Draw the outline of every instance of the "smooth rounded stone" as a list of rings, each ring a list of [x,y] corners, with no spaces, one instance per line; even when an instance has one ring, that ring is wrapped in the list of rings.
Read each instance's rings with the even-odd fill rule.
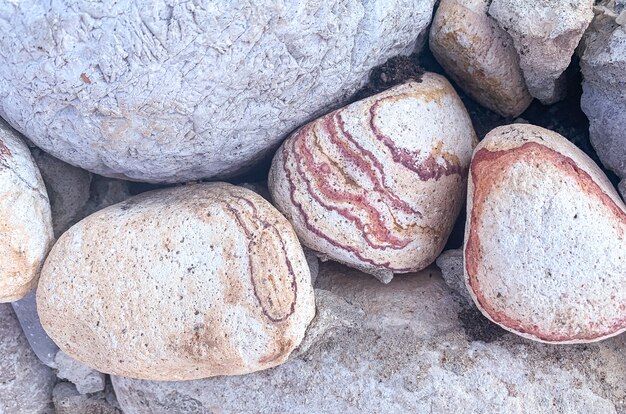
[[[347,413],[401,413],[406,412],[517,413],[521,412],[575,414],[583,412],[602,414],[624,412],[626,408],[626,361],[623,357],[626,341],[625,335],[587,346],[556,347],[525,340],[509,333],[490,341],[474,337],[473,322],[482,319],[476,310],[469,319],[462,316],[469,312],[456,301],[436,270],[398,277],[385,286],[358,272],[333,263],[323,263],[318,282],[320,287],[362,311],[351,313],[352,327],[326,338],[300,357],[273,369],[238,377],[221,377],[185,382],[159,382],[112,378],[120,405],[126,414],[153,414],[169,412],[202,413]],[[345,306],[334,300],[319,302],[318,314],[336,312],[338,318],[345,318]],[[500,329],[485,320],[487,328]]]
[[[58,240],[45,263],[37,294],[37,302],[42,324],[51,337],[68,355],[101,372],[140,378],[162,380],[178,380],[249,373],[281,364],[298,345],[315,311],[309,269],[296,235],[289,223],[264,199],[251,191],[223,183],[211,183],[182,186],[145,193],[95,213],[75,225]]]
[[[65,161],[101,175],[150,182],[183,182],[203,178],[232,176],[251,166],[270,152],[290,131],[344,101],[366,83],[370,69],[399,54],[407,55],[415,50],[417,38],[428,28],[435,0],[406,0],[378,2],[339,0],[311,4],[293,0],[285,2],[232,0],[203,3],[136,0],[96,3],[80,0],[55,1],[47,4],[34,0],[0,3],[0,32],[4,34],[0,39],[0,115],[44,150]]]
[[[0,304],[0,413],[12,414],[14,413],[53,414],[52,404],[52,392],[55,381],[55,376],[52,370],[41,363],[31,349],[9,304]]]
[[[448,286],[461,297],[465,300],[464,304],[473,304],[473,301],[469,293],[465,284],[464,268],[463,263],[463,248],[458,249],[453,249],[445,251],[437,258],[436,263],[441,271],[442,277]]]
[[[589,157],[559,134],[534,125],[514,124],[493,129],[476,148],[470,170],[464,256],[466,283],[475,303],[487,317],[504,328],[530,339],[553,343],[583,343],[597,341],[626,331],[626,207],[602,171]]]
[[[511,37],[486,13],[491,0],[442,0],[435,15],[430,31],[430,48],[438,62],[442,65],[448,75],[469,95],[480,104],[506,117],[514,117],[519,115],[530,105],[532,98],[527,89]]]
[[[489,13],[512,38],[519,57],[519,62],[526,84],[531,95],[547,105],[563,99],[566,94],[566,79],[564,75],[577,46],[593,17],[594,0],[536,0],[531,2],[515,0],[492,0],[489,6]]]
[[[621,178],[626,178],[626,113],[626,42],[626,22],[621,25],[616,24],[616,19],[624,14],[626,2],[604,2],[597,10],[597,14],[585,35],[581,44],[580,64],[583,75],[583,92],[580,105],[590,121],[590,139],[602,163],[617,174]]]
[[[80,394],[93,393],[105,390],[105,374],[92,369],[69,356],[62,351],[58,351],[55,357],[55,363],[57,367],[57,377],[61,379],[65,379],[73,383]]]
[[[44,183],[28,148],[21,140],[17,133],[8,126],[0,119],[0,235],[0,258],[0,302],[11,302],[21,299],[36,286],[42,264],[54,239],[52,226],[50,204]]]
[[[61,382],[54,386],[53,395],[53,401],[56,414],[122,414],[121,410],[118,406],[110,384],[106,392],[102,392],[86,395],[79,393],[73,384],[66,382]]]
[[[323,260],[332,259],[372,274],[385,283],[392,279],[394,273],[404,273],[422,269],[432,263],[443,248],[462,205],[469,162],[477,139],[467,112],[449,82],[439,75],[426,72],[420,82],[413,81],[398,86],[335,111],[306,125],[294,133],[276,153],[270,170],[268,184],[275,205],[291,221],[303,244],[317,252]]]

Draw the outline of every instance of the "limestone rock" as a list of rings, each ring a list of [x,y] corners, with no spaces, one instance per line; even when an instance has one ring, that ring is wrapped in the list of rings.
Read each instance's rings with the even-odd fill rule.
[[[530,339],[555,343],[577,343],[597,341],[623,332],[626,328],[626,207],[602,171],[589,157],[559,134],[534,125],[514,124],[493,129],[478,146],[473,157],[470,172],[464,254],[466,284],[476,304],[486,316],[506,329]]]
[[[99,392],[94,394],[86,395],[79,393],[73,384],[66,382],[61,382],[54,387],[53,394],[53,400],[56,414],[122,414],[121,410],[117,405],[113,392],[109,385],[107,392]],[[110,402],[111,397],[115,403]]]
[[[512,38],[520,60],[520,65],[530,94],[545,104],[552,104],[564,98],[566,93],[566,86],[564,72],[569,65],[574,52],[593,17],[593,8],[594,0],[536,0],[531,2],[515,0],[492,0],[488,12]]]
[[[473,301],[469,293],[465,284],[463,261],[463,249],[453,249],[451,250],[445,251],[437,258],[436,263],[441,270],[442,277],[448,286],[461,297],[464,299],[466,304],[473,304]]]
[[[55,380],[53,371],[41,363],[31,349],[9,304],[0,304],[0,413],[13,414],[13,413],[52,414],[52,391]]]
[[[55,357],[55,363],[57,367],[57,377],[68,380],[73,383],[80,394],[93,393],[105,390],[105,375],[88,367],[61,351],[59,351]]]
[[[8,302],[15,301],[23,297],[36,286],[42,264],[53,241],[50,204],[44,183],[28,148],[21,140],[17,133],[0,120],[0,235],[0,258],[0,302]]]
[[[422,269],[432,263],[443,248],[462,205],[465,192],[466,174],[476,138],[469,116],[451,85],[441,76],[426,72],[420,81],[406,83],[333,112],[306,125],[292,135],[278,151],[273,160],[268,182],[273,201],[280,211],[291,221],[302,243],[320,254],[323,259],[333,259],[372,274],[386,283],[397,273],[404,273]]]
[[[528,92],[511,37],[487,14],[490,0],[442,0],[433,20],[430,32],[430,47],[435,57],[449,75],[465,92],[482,105],[506,117],[514,117],[519,115],[530,105],[532,98]]]
[[[529,341],[506,332],[482,318],[478,312],[462,307],[453,297],[435,269],[396,278],[384,286],[365,275],[338,265],[326,263],[322,265],[317,285],[363,311],[350,329],[329,337],[306,354],[273,369],[242,376],[213,378],[186,382],[154,382],[112,377],[120,405],[127,414],[143,414],[173,412],[198,413],[247,413],[251,412],[296,413],[401,413],[405,412],[516,413],[520,412],[574,414],[585,412],[600,414],[625,412],[626,408],[626,361],[623,357],[626,337],[622,336],[599,343],[582,346],[556,347]],[[487,329],[499,332],[488,342],[474,336],[473,325],[486,321]]]
[[[626,9],[626,1],[611,2],[603,1],[604,7],[599,10],[583,39],[580,63],[584,79],[581,106],[590,121],[590,139],[599,157],[605,166],[613,171],[621,178],[626,178],[626,116],[626,51],[626,25],[617,25],[616,20]]]
[[[91,215],[74,226],[59,239],[45,262],[37,294],[38,309],[42,324],[48,333],[64,352],[98,371],[141,378],[167,380],[201,378],[210,376],[242,374],[280,365],[299,344],[314,313],[314,298],[307,263],[295,233],[286,219],[265,200],[251,191],[223,183],[210,183],[184,186],[144,193]]]
[[[0,115],[47,152],[67,162],[102,175],[151,182],[179,182],[234,175],[267,155],[291,130],[345,100],[366,82],[369,70],[393,56],[411,53],[430,21],[435,0],[405,0],[378,2],[351,0],[310,3],[291,0],[286,2],[237,0],[202,3],[156,1],[148,5],[138,0],[96,3],[73,0],[44,4],[36,0],[0,3],[0,32],[6,35],[0,39]]]

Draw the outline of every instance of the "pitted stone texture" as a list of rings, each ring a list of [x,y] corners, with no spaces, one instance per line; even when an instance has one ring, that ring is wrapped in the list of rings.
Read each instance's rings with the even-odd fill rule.
[[[366,82],[369,70],[393,56],[411,53],[430,21],[435,0],[408,0],[386,1],[341,0],[314,3],[289,0],[285,2],[236,0],[203,3],[132,0],[116,2],[95,3],[83,0],[57,0],[44,4],[36,0],[0,3],[0,32],[4,34],[0,41],[0,115],[47,152],[67,162],[102,175],[151,182],[182,182],[202,178],[231,176],[259,161],[296,127],[344,101]]]
[[[468,305],[474,303],[469,293],[465,284],[463,261],[463,249],[453,249],[445,251],[437,258],[436,263],[441,270],[442,277],[448,286],[461,297],[463,298]]]
[[[626,110],[626,41],[626,22],[620,25],[615,22],[619,16],[626,16],[626,0],[613,2],[607,1],[601,2],[602,6],[598,7],[596,16],[583,38],[580,63],[583,76],[583,93],[580,105],[590,121],[590,139],[600,159],[606,167],[612,170],[621,178],[626,178]]]
[[[564,74],[577,46],[593,17],[593,8],[594,0],[536,0],[532,1],[506,0],[492,0],[488,12],[513,39],[520,61],[520,65],[530,94],[545,104],[552,104],[564,98],[566,94],[566,80]]]
[[[278,151],[272,163],[268,182],[274,203],[292,223],[303,244],[320,254],[321,258],[338,261],[372,274],[386,283],[397,273],[405,273],[422,269],[432,263],[443,248],[462,205],[465,192],[467,171],[472,151],[477,139],[467,112],[451,85],[441,76],[426,72],[420,81],[406,83],[333,112],[306,125],[292,135]]]
[[[21,299],[36,286],[42,264],[54,239],[52,226],[50,204],[44,183],[28,148],[21,140],[18,134],[0,119],[0,235],[0,286],[0,302],[11,302]]]
[[[365,275],[338,265],[327,263],[323,264],[317,285],[363,311],[352,328],[327,338],[301,357],[276,368],[244,376],[215,378],[185,382],[149,382],[114,377],[113,381],[120,404],[127,414],[152,414],[168,412],[203,413],[213,412],[226,414],[255,412],[292,413],[402,413],[407,412],[512,413],[529,412],[542,414],[587,412],[596,414],[621,413],[626,409],[626,379],[623,375],[626,365],[623,355],[626,339],[623,335],[600,343],[581,346],[556,347],[525,340],[509,333],[491,342],[476,340],[460,315],[468,311],[456,301],[435,270],[395,278],[386,286]],[[476,311],[473,316],[482,319]]]
[[[52,391],[55,381],[55,377],[53,371],[41,363],[31,349],[9,304],[0,304],[0,413],[7,414],[19,414],[23,413],[42,414],[52,414]]]
[[[280,365],[299,344],[314,313],[314,299],[308,266],[296,235],[288,221],[263,198],[249,190],[222,183],[210,183],[184,186],[145,193],[91,215],[74,226],[59,239],[46,260],[37,294],[37,303],[42,325],[64,352],[98,371],[141,378],[167,380],[201,378],[210,376],[243,374]]]
[[[511,38],[487,13],[490,0],[442,0],[433,20],[430,32],[430,47],[435,57],[449,75],[465,92],[482,105],[506,117],[514,117],[519,115],[530,105],[532,98],[527,89],[523,75],[519,65],[519,59]]]
[[[597,341],[626,331],[626,207],[610,182],[597,165],[577,147],[555,132],[529,124],[513,124],[494,129],[481,141],[473,156],[470,172],[464,254],[466,284],[476,304],[486,316],[504,328],[530,339],[554,343],[581,343]]]
[[[105,375],[88,367],[61,351],[55,355],[55,361],[57,368],[57,377],[68,380],[73,383],[80,394],[93,393],[105,390]]]
[[[66,382],[61,382],[54,387],[53,394],[53,400],[56,414],[123,414],[118,405],[110,385],[110,383],[106,392],[99,392],[94,394],[86,395],[79,393],[73,384]]]

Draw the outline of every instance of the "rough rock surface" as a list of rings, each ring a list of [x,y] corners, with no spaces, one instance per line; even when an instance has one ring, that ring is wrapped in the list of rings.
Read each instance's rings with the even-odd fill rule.
[[[465,92],[482,105],[506,117],[515,117],[522,113],[531,103],[532,98],[527,89],[523,75],[519,65],[519,59],[511,38],[487,13],[490,0],[442,0],[433,20],[430,32],[430,47],[435,57],[449,75]]]
[[[298,346],[314,313],[314,299],[307,262],[294,231],[286,219],[263,198],[249,190],[222,183],[183,186],[145,193],[95,213],[74,226],[59,239],[45,262],[37,294],[37,303],[42,325],[64,352],[98,371],[141,378],[167,380],[200,378],[216,375],[242,374],[275,366],[285,361],[293,349]]]
[[[626,113],[626,42],[626,21],[620,25],[615,21],[621,16],[625,17],[626,1],[602,2],[603,6],[597,8],[597,13],[583,39],[580,63],[584,79],[581,106],[590,121],[590,139],[603,164],[622,178],[626,178]]]
[[[102,175],[156,182],[173,182],[231,175],[259,160],[293,129],[343,101],[365,83],[369,70],[396,54],[410,54],[430,21],[435,0],[301,2],[292,0],[286,2],[237,0],[204,3],[153,1],[148,7],[140,0],[96,3],[79,0],[56,1],[44,4],[36,0],[0,3],[0,32],[5,34],[0,40],[0,115],[49,153],[72,164]]]
[[[626,201],[626,180],[623,180],[619,183],[618,188],[623,200]]]
[[[323,259],[333,259],[372,274],[384,282],[390,281],[394,274],[420,270],[432,263],[443,248],[463,203],[468,166],[477,139],[467,112],[451,85],[440,75],[424,73],[420,82],[412,81],[398,86],[335,111],[306,125],[294,133],[278,151],[273,160],[268,182],[274,203],[292,223],[302,243],[320,254]]]
[[[0,302],[8,302],[15,301],[23,297],[36,286],[41,267],[53,240],[50,204],[44,183],[28,148],[21,140],[17,133],[0,120],[0,235],[0,258]]]
[[[105,390],[105,375],[88,367],[66,354],[62,351],[58,351],[55,357],[55,363],[57,367],[57,377],[68,380],[73,383],[80,394],[93,393]]]
[[[566,93],[566,81],[564,73],[570,63],[575,50],[593,17],[593,8],[594,0],[536,0],[532,1],[506,0],[492,0],[488,12],[512,38],[519,57],[520,65],[530,94],[545,104],[551,104],[564,98]]]
[[[466,284],[476,304],[486,316],[506,329],[531,339],[556,343],[576,343],[597,341],[626,331],[626,207],[610,182],[597,165],[577,147],[555,132],[529,124],[513,124],[494,129],[479,144],[473,156],[470,172],[464,254]]]
[[[52,414],[52,391],[55,380],[55,376],[52,370],[41,363],[31,349],[9,304],[0,304],[0,413],[13,414],[23,413],[36,414]]]
[[[108,387],[106,392],[99,392],[94,394],[86,395],[79,393],[73,384],[66,382],[61,382],[54,387],[53,394],[53,400],[56,414],[123,414],[118,405],[110,385]]]
[[[469,293],[465,284],[463,261],[463,249],[453,249],[445,251],[437,258],[436,263],[439,268],[440,268],[442,277],[448,286],[461,297],[464,299],[466,304],[473,304],[473,301]]]
[[[319,343],[303,356],[273,369],[243,376],[214,378],[187,382],[150,382],[113,377],[113,381],[120,404],[127,414],[176,412],[199,413],[287,412],[292,413],[398,413],[402,412],[517,413],[521,412],[573,414],[583,412],[602,414],[624,412],[626,408],[626,361],[623,357],[626,337],[620,336],[597,344],[557,347],[529,341],[506,332],[482,318],[477,311],[462,307],[454,298],[435,270],[395,278],[387,285],[337,264],[327,263],[322,265],[317,288],[328,290],[363,311],[354,315],[353,326]],[[341,316],[345,309],[342,305],[336,312]]]

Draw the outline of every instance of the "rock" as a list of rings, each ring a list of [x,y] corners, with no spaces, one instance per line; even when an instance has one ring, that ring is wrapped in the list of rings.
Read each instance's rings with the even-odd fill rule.
[[[52,391],[55,380],[53,371],[41,363],[31,349],[9,304],[0,304],[0,413],[12,414],[13,413],[52,414],[53,411],[50,406],[52,402]]]
[[[42,326],[65,353],[98,371],[146,379],[177,380],[247,373],[280,365],[299,344],[314,313],[314,299],[308,267],[295,233],[287,221],[265,200],[253,192],[224,183],[207,183],[147,192],[91,215],[74,226],[59,239],[45,263],[37,294],[37,303]]]
[[[618,188],[623,200],[626,201],[626,180],[621,180],[618,186]]]
[[[55,237],[58,237],[72,225],[80,219],[79,215],[89,199],[90,195],[91,173],[63,162],[38,149],[34,149],[32,152],[34,159],[41,173],[50,200],[53,226]]]
[[[435,269],[397,277],[385,286],[367,276],[335,264],[323,263],[317,285],[363,310],[353,327],[327,339],[301,358],[292,360],[276,368],[243,376],[223,377],[184,382],[154,382],[112,377],[120,405],[126,414],[175,412],[196,413],[246,413],[250,412],[299,413],[391,413],[414,412],[514,413],[519,412],[548,413],[617,413],[626,410],[626,361],[623,357],[626,337],[622,336],[599,343],[582,346],[556,347],[525,340],[507,332],[488,343],[472,336],[473,331],[460,315],[468,312],[453,297]],[[484,320],[492,331],[499,329],[472,310],[476,322]]]
[[[419,35],[427,31],[435,0],[407,0],[388,2],[368,2],[345,0],[312,4],[297,2],[249,1],[151,3],[149,8],[140,0],[95,4],[72,0],[44,5],[34,0],[1,3],[0,51],[0,115],[47,152],[67,162],[105,176],[152,182],[180,182],[237,174],[269,153],[290,131],[344,101],[366,82],[369,70],[393,56],[414,52]]]
[[[626,25],[619,26],[615,20],[626,7],[626,2],[611,3],[604,1],[605,7],[600,9],[586,33],[581,44],[580,64],[583,75],[583,92],[581,100],[581,107],[589,119],[590,140],[603,164],[614,172],[621,178],[626,178],[626,116],[626,51]]]
[[[0,263],[0,302],[12,302],[20,299],[36,286],[42,264],[53,241],[50,204],[44,183],[28,148],[21,140],[17,133],[0,120],[0,194],[0,235],[0,255],[3,259]]]
[[[52,368],[56,368],[55,357],[59,349],[58,347],[47,334],[42,326],[37,312],[36,299],[36,290],[32,290],[23,298],[11,304],[26,337],[31,347],[41,362]]]
[[[430,47],[435,57],[452,79],[469,95],[480,104],[506,117],[515,117],[522,113],[530,104],[532,99],[527,89],[511,37],[487,14],[490,0],[442,0],[433,20],[430,32]]]
[[[121,409],[115,405],[110,403],[107,399],[111,396],[115,398],[111,389],[106,392],[99,392],[94,394],[86,395],[79,393],[73,384],[66,382],[61,382],[54,387],[53,394],[53,398],[56,414],[122,414]]]
[[[605,175],[589,157],[559,134],[534,125],[514,124],[494,129],[481,141],[473,156],[470,172],[464,258],[467,287],[477,305],[486,316],[506,329],[533,340],[556,343],[580,343],[597,341],[626,331],[626,239],[626,207]]]
[[[566,80],[564,75],[576,48],[593,17],[593,8],[594,0],[544,0],[529,2],[514,0],[492,0],[488,12],[512,38],[520,60],[519,60],[526,84],[531,95],[547,105],[554,103],[564,98],[566,94]]]
[[[105,390],[105,375],[88,367],[61,351],[59,351],[55,357],[55,361],[58,370],[57,377],[68,380],[73,383],[80,394],[93,393]]]
[[[311,276],[311,281],[312,285],[314,285],[319,272],[319,260],[315,252],[305,247],[303,249],[307,263],[308,264]]]
[[[94,176],[92,183],[90,197],[83,210],[81,213],[81,219],[109,206],[113,205],[128,199],[131,195],[128,181],[114,179],[98,176]]]
[[[442,277],[448,286],[461,297],[466,301],[462,302],[469,305],[474,304],[465,284],[463,261],[463,249],[453,249],[451,250],[445,251],[437,258],[436,263],[441,270]]]
[[[443,248],[462,205],[465,192],[466,174],[476,138],[469,116],[459,98],[445,78],[432,73],[425,73],[420,82],[409,82],[340,109],[310,123],[294,133],[278,151],[272,162],[268,183],[275,205],[291,221],[302,243],[320,254],[323,260],[332,259],[370,273],[386,283],[397,273],[404,273],[424,268],[434,261]]]

